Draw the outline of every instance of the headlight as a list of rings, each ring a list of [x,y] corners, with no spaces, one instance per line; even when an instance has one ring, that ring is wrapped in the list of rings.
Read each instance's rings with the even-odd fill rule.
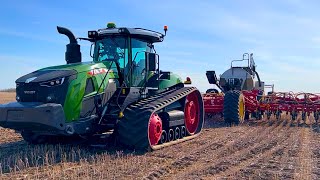
[[[65,77],[61,78],[60,78],[53,80],[51,80],[46,82],[40,83],[40,86],[51,87],[55,86],[62,85],[65,79]]]

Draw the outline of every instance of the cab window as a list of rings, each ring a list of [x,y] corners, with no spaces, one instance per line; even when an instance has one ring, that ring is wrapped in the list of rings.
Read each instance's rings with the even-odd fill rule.
[[[118,63],[119,63],[121,70],[124,70],[128,65],[128,52],[127,39],[124,37],[116,37],[110,36],[96,42],[95,46],[94,61],[97,62],[101,62],[114,61]],[[116,69],[116,65],[114,62],[112,69]]]
[[[146,67],[145,52],[150,52],[151,50],[147,42],[137,39],[133,39],[131,40],[132,54],[132,61],[133,65],[132,76],[132,86],[143,86],[144,84],[146,73]]]

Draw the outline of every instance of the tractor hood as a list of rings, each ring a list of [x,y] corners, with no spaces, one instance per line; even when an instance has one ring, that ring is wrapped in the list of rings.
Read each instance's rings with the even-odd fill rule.
[[[32,83],[42,82],[50,80],[69,76],[77,74],[77,73],[88,72],[94,69],[105,68],[109,67],[110,62],[97,63],[95,62],[83,62],[79,63],[76,63],[64,65],[56,66],[49,67],[38,70],[23,76],[16,80],[16,84],[17,83],[34,82]]]
[[[55,79],[63,77],[67,77],[73,75],[77,73],[77,71],[73,70],[68,70],[64,69],[62,70],[46,69],[48,70],[44,69],[42,70],[38,70],[28,74],[21,77],[16,80],[16,83],[28,83],[32,82],[33,83],[37,83]]]

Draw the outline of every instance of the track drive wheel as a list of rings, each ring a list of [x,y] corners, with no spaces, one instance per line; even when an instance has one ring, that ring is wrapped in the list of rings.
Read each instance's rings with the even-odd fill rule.
[[[245,118],[245,102],[243,94],[239,91],[233,90],[234,91],[229,91],[226,93],[225,94],[224,99],[223,110],[223,114],[225,123],[230,124],[235,124],[237,125],[243,123]]]
[[[197,93],[195,92],[194,92],[190,94],[186,97],[185,107],[184,109],[185,119],[185,123],[187,132],[192,135],[195,134],[198,128],[200,121],[201,115],[202,117],[200,108],[202,108],[200,105]]]

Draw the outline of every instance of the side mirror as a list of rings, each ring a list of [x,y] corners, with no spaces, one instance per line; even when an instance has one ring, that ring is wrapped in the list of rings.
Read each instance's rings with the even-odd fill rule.
[[[149,72],[150,71],[156,71],[157,58],[157,54],[153,53],[149,53],[147,52],[145,53],[146,61],[146,66]]]
[[[94,43],[91,43],[90,50],[90,57],[94,58],[93,55],[93,49],[94,51],[93,47]]]

